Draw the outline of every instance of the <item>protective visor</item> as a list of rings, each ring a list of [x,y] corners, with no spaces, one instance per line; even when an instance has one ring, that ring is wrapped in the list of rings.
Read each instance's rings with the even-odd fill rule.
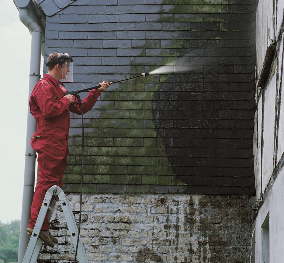
[[[63,82],[73,82],[73,62],[65,62],[65,63],[61,65],[61,75],[62,73],[60,81]]]

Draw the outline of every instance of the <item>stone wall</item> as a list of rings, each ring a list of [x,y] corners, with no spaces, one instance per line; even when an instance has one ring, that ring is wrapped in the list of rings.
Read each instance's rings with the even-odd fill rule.
[[[103,195],[83,194],[81,236],[89,262],[163,262],[168,263],[173,262],[210,263],[249,263],[252,215],[250,198],[238,196],[182,195]],[[64,216],[58,207],[51,220],[51,231],[59,239],[59,243],[53,249],[43,246],[38,262],[71,262],[74,258],[74,249],[71,243]],[[77,220],[79,207],[79,195],[71,193],[68,197]]]

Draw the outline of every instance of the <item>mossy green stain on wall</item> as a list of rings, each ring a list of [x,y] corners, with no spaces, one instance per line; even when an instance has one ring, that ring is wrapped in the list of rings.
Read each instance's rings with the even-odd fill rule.
[[[103,164],[92,165],[86,164],[84,171],[87,177],[85,183],[103,184],[107,183],[114,184],[152,184],[145,176],[142,183],[142,175],[156,176],[160,174],[170,176],[174,176],[172,168],[165,153],[165,149],[161,139],[157,135],[153,120],[151,103],[155,90],[159,88],[159,83],[152,88],[146,88],[144,83],[143,91],[136,92],[136,83],[132,82],[133,91],[124,92],[124,87],[129,88],[129,84],[122,84],[119,88],[114,91],[106,92],[104,100],[110,100],[115,102],[100,107],[100,117],[97,119],[89,119],[86,127],[97,128],[91,133],[86,133],[85,147],[84,156],[93,157],[93,163],[103,162]],[[80,176],[74,175],[80,173],[79,159],[73,156],[80,155],[81,150],[80,146],[82,142],[76,136],[70,138],[71,146],[71,154],[69,158],[69,165],[66,171],[65,181],[69,183],[79,183]],[[177,180],[167,181],[173,185],[177,185]],[[123,118],[118,118],[117,112],[126,112],[119,115]],[[141,83],[138,83],[139,89],[141,91]]]

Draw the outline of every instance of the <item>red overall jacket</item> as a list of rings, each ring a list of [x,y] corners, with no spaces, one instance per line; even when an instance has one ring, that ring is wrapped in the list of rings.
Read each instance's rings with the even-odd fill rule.
[[[69,109],[70,103],[68,98],[64,97],[66,91],[62,83],[57,81],[50,74],[45,74],[43,79],[36,84],[30,98],[30,111],[36,120],[37,124],[37,130],[33,135],[31,142],[32,148],[37,152],[43,151],[57,159],[62,159],[66,155],[66,151],[68,148],[68,136],[70,124],[70,111],[81,115],[81,110],[79,105]],[[88,112],[93,106],[100,95],[101,94],[99,90],[92,90],[82,102],[83,113]]]

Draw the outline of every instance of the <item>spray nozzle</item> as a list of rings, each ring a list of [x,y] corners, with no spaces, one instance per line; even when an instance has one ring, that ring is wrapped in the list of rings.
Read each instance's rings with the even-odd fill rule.
[[[142,73],[141,75],[144,77],[148,76],[150,74],[148,73]]]

